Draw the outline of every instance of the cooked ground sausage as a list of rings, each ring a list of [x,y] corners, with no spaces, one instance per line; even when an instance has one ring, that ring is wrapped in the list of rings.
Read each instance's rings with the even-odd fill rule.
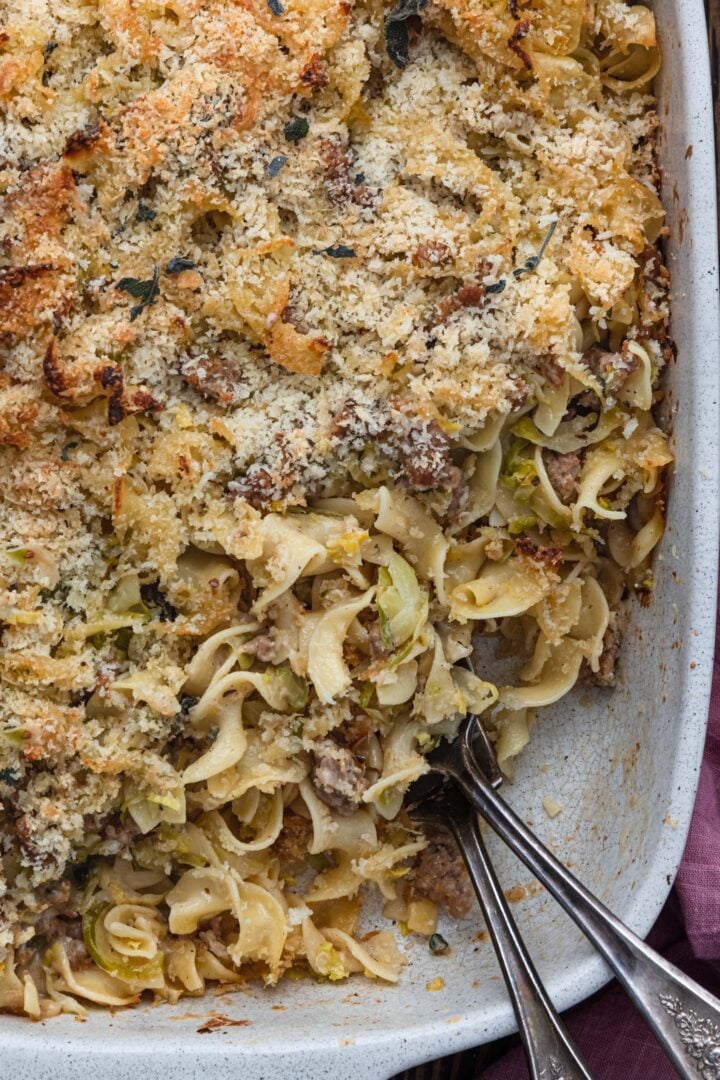
[[[329,200],[336,205],[342,205],[348,202],[352,202],[359,206],[366,207],[373,203],[373,194],[364,182],[361,174],[354,172],[349,150],[336,136],[319,140],[320,155],[324,166],[325,178],[324,186]]]
[[[321,58],[318,54],[312,54],[310,60],[301,73],[300,77],[302,82],[313,90],[323,89],[328,83],[328,76],[326,68]]]
[[[580,682],[586,686],[611,687],[615,685],[615,668],[620,651],[621,635],[615,627],[609,626],[606,631],[603,640],[603,649],[599,661],[599,667],[597,672],[593,672],[587,664],[581,675]]]
[[[234,404],[242,399],[241,388],[243,384],[242,371],[238,364],[228,358],[216,355],[191,358],[184,363],[181,372],[182,378],[205,399],[226,405]]]
[[[467,284],[460,287],[457,292],[439,302],[430,317],[426,326],[428,330],[445,325],[453,314],[461,310],[480,306],[487,294],[484,286],[476,284]]]
[[[281,500],[297,481],[297,475],[286,444],[277,438],[274,442],[279,446],[278,461],[274,466],[258,462],[251,464],[244,475],[228,483],[228,492],[231,498],[239,497],[243,498],[256,509],[266,509],[272,502]]]
[[[272,502],[280,498],[282,493],[276,480],[268,469],[262,467],[256,468],[251,467],[247,474],[242,478],[231,482],[228,486],[229,494],[245,499],[250,505],[259,510],[266,508]]]
[[[452,489],[457,487],[461,479],[461,472],[454,464],[451,457],[449,439],[434,420],[429,423],[411,428],[399,446],[402,462],[401,476],[413,491],[426,491],[441,487]]]
[[[619,353],[614,353],[603,349],[595,345],[584,354],[584,360],[595,374],[612,390],[616,390],[623,386],[629,377],[637,368],[640,360],[627,348],[627,342]]]
[[[310,820],[292,812],[286,810],[283,820],[282,829],[273,850],[281,860],[290,862],[303,860],[307,854],[312,834],[312,824]]]
[[[561,386],[566,375],[566,371],[551,352],[546,352],[535,356],[529,361],[529,365],[546,379],[550,386],[557,388]]]
[[[546,449],[543,454],[543,459],[549,479],[559,498],[565,505],[573,501],[577,491],[577,486],[576,482],[582,467],[582,463],[578,454],[573,452],[562,454]]]
[[[563,548],[555,546],[538,545],[529,537],[520,535],[515,542],[515,548],[516,554],[550,570],[554,570],[563,563],[565,553]]]
[[[436,240],[422,243],[413,251],[411,260],[414,266],[421,268],[430,267],[440,267],[445,266],[452,260],[452,254],[449,246],[443,241]]]
[[[318,797],[325,803],[342,814],[348,815],[353,813],[359,806],[362,794],[367,790],[368,782],[364,774],[364,766],[349,749],[328,738],[316,743],[313,752],[314,764],[311,774],[311,781]]]
[[[252,640],[248,642],[245,648],[246,653],[256,656],[259,661],[266,663],[271,663],[275,662],[276,654],[276,643],[273,637],[266,633],[259,635]]]
[[[452,840],[443,838],[432,841],[420,855],[412,876],[412,893],[431,900],[443,907],[452,918],[460,918],[468,914],[473,904],[473,892],[463,860]]]

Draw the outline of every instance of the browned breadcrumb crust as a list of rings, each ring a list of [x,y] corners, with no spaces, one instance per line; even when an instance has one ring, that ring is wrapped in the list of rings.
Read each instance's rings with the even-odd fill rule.
[[[439,500],[450,516],[462,510],[461,458],[487,420],[528,410],[542,390],[592,366],[616,390],[634,363],[626,348],[594,351],[577,339],[576,291],[597,322],[627,301],[639,307],[631,334],[647,346],[657,371],[673,354],[667,331],[667,274],[653,241],[659,229],[654,106],[643,90],[618,93],[576,63],[572,80],[556,80],[551,64],[585,47],[606,59],[638,16],[619,4],[569,4],[574,19],[555,27],[547,5],[510,3],[499,12],[461,0],[432,0],[412,31],[412,64],[400,71],[386,56],[381,7],[338,0],[290,3],[280,19],[263,0],[200,0],[168,6],[112,0],[62,4],[9,0],[0,11],[0,364],[1,569],[0,946],[21,946],[32,929],[77,940],[76,902],[91,860],[127,853],[135,835],[124,812],[131,789],[167,793],[186,745],[187,709],[181,696],[189,660],[206,634],[227,624],[249,597],[243,561],[258,557],[256,526],[262,514],[387,481]],[[314,780],[329,805],[358,805],[366,780],[349,728],[346,743],[321,744]],[[463,915],[471,902],[456,855],[435,847],[416,869],[413,888]],[[276,853],[289,861],[307,850],[308,821],[287,811]],[[187,567],[198,549],[217,557],[218,570],[200,604],[187,585]],[[123,580],[135,573],[141,588],[128,626],[103,624]],[[568,454],[547,469],[562,501],[571,498],[577,462]],[[553,570],[562,552],[521,539],[525,559]],[[553,221],[554,239],[535,271],[513,278],[512,271],[534,256]],[[596,678],[611,681],[617,644],[609,636]],[[113,690],[114,681],[149,671],[143,691]],[[388,650],[376,622],[368,627],[369,646],[377,658]],[[222,588],[221,573],[238,570],[235,593]],[[255,655],[272,662],[272,638],[265,636]]]

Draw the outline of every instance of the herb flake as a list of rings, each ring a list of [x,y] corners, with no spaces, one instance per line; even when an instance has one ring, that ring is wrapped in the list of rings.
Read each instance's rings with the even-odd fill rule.
[[[182,695],[179,700],[180,708],[180,712],[182,716],[187,717],[192,709],[198,702],[199,698],[191,695]]]
[[[270,162],[267,167],[267,172],[270,177],[276,177],[284,167],[288,160],[285,155],[276,155]]]
[[[157,212],[140,200],[137,208],[135,218],[137,222],[144,222],[153,221],[157,216]]]
[[[154,267],[152,279],[142,280],[131,277],[122,278],[116,285],[117,290],[126,292],[131,296],[141,302],[130,308],[130,321],[132,322],[149,306],[154,303],[159,293],[159,267]]]
[[[435,955],[441,955],[449,953],[449,946],[446,940],[438,933],[434,933],[429,940],[429,950]]]
[[[279,0],[267,0],[267,5],[271,13],[276,17],[282,16],[285,12],[285,8]]]
[[[505,290],[507,283],[506,279],[502,278],[497,282],[484,288],[487,295],[494,295],[501,294]]]
[[[385,18],[384,27],[384,35],[387,54],[394,65],[402,70],[409,65],[409,38],[407,22],[410,17],[419,15],[427,6],[429,0],[400,0]]]
[[[165,273],[170,276],[179,274],[187,270],[197,269],[197,265],[193,260],[183,257],[173,257],[167,262],[165,269]]]
[[[309,124],[306,118],[297,116],[285,123],[284,128],[284,133],[286,140],[297,145],[300,141],[306,137],[309,131]]]
[[[157,582],[140,585],[140,593],[143,601],[149,608],[157,608],[157,618],[162,622],[171,622],[175,620],[178,614],[177,609],[173,606],[160,589]]]
[[[521,267],[515,268],[512,272],[514,278],[518,279],[524,274],[534,272],[537,268],[543,256],[557,225],[557,220],[553,220],[548,229],[537,253],[529,258]],[[497,282],[485,287],[485,291],[487,295],[498,295],[505,291],[507,284],[507,278],[500,278]]]
[[[513,274],[515,278],[520,278],[523,274],[533,272],[539,264],[552,237],[557,225],[557,219],[552,221],[548,229],[537,253],[531,257],[520,267],[513,270]]]
[[[343,244],[331,245],[327,247],[319,249],[313,249],[311,254],[316,255],[324,254],[334,259],[356,258],[356,253],[355,249]]]

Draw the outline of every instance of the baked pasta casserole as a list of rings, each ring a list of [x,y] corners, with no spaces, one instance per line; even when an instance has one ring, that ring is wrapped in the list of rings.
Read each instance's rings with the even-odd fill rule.
[[[165,1000],[252,978],[400,978],[407,934],[425,935],[436,950],[438,905],[461,917],[471,900],[455,850],[426,840],[402,809],[406,787],[427,769],[425,754],[469,713],[481,715],[509,772],[538,712],[579,684],[613,684],[623,598],[653,590],[649,556],[663,532],[664,472],[672,453],[653,416],[662,366],[671,358],[652,90],[660,57],[651,10],[619,0],[289,0],[6,0],[0,8],[0,578],[0,1008],[39,1018],[137,1002],[146,990]],[[459,664],[477,649],[474,673]],[[361,912],[373,891],[382,906]]]

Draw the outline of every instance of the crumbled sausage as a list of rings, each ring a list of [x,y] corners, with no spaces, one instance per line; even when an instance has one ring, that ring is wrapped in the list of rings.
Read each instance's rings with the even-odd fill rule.
[[[413,491],[426,491],[441,487],[452,490],[457,487],[461,479],[460,469],[452,462],[449,440],[437,423],[432,421],[420,426],[410,428],[398,447],[401,457],[401,476]]]
[[[398,409],[404,416],[388,414],[380,419],[362,415],[354,401],[348,400],[332,422],[331,435],[354,449],[361,449],[370,440],[381,446],[397,463],[397,477],[415,492],[431,490],[441,487],[452,491],[459,485],[462,478],[461,470],[453,464],[449,440],[435,420],[429,421],[406,414],[407,404],[400,403]]]
[[[625,342],[620,353],[613,353],[596,346],[591,347],[584,355],[584,361],[598,378],[612,390],[616,390],[622,386],[639,365],[639,358],[630,351]]]
[[[480,306],[486,295],[485,286],[474,284],[465,284],[453,294],[440,301],[432,313],[426,325],[426,329],[430,330],[446,324],[453,314],[461,310]]]
[[[368,441],[385,440],[386,434],[391,425],[390,417],[386,412],[378,410],[373,412],[366,407],[361,407],[352,399],[347,399],[342,408],[333,418],[329,436],[339,439],[350,447],[361,450]]]
[[[332,739],[324,739],[317,743],[313,751],[314,764],[311,774],[311,781],[318,797],[325,803],[342,814],[348,815],[354,813],[361,801],[361,796],[369,785],[364,773],[364,767],[348,748],[340,745]]]
[[[581,684],[586,686],[611,687],[615,686],[615,670],[618,657],[620,652],[621,636],[616,628],[612,626],[608,626],[603,639],[603,648],[599,660],[599,667],[597,672],[592,671],[589,665],[585,666],[580,679]]]
[[[662,253],[656,245],[650,244],[645,247],[640,256],[640,284],[643,293],[647,293],[657,301],[665,300],[669,291],[670,279],[668,270],[663,261]]]
[[[359,426],[361,430],[361,434],[364,434],[365,425],[358,421],[357,404],[353,399],[348,399],[344,404],[342,408],[333,418],[331,429],[331,436],[343,439],[347,438],[351,433],[355,433]]]
[[[314,90],[318,90],[323,88],[328,85],[328,77],[326,68],[319,55],[315,53],[311,57],[308,63],[302,71],[300,77],[302,83]]]
[[[566,375],[566,371],[560,364],[552,352],[546,352],[533,356],[528,362],[530,367],[544,377],[549,384],[554,388],[561,386]]]
[[[140,834],[140,830],[136,823],[129,817],[121,817],[118,813],[105,820],[100,814],[85,814],[84,819],[84,830],[85,834],[98,832],[102,839],[102,853],[107,854],[116,854],[129,846]],[[76,867],[76,872],[90,865],[86,863]]]
[[[543,459],[549,479],[561,502],[568,504],[572,502],[577,492],[577,486],[576,482],[582,467],[582,463],[578,454],[573,452],[562,454],[546,449],[543,454]]]
[[[276,643],[273,637],[269,634],[261,634],[248,642],[245,648],[245,652],[250,655],[255,655],[260,662],[271,663],[275,662],[276,656]]]
[[[253,507],[260,510],[265,509],[272,503],[283,499],[296,482],[297,476],[286,440],[279,436],[273,441],[278,448],[276,465],[256,462],[250,465],[245,475],[228,483],[228,493],[231,498],[242,497]]]
[[[283,820],[282,829],[276,841],[273,850],[280,860],[290,862],[302,860],[307,854],[313,831],[312,823],[309,819],[286,810]]]
[[[442,267],[447,265],[452,259],[452,254],[448,245],[444,241],[435,240],[422,243],[412,252],[412,264],[417,267],[421,268],[428,267]]]
[[[309,333],[308,327],[302,318],[296,307],[293,303],[288,303],[283,309],[280,314],[281,321],[292,326],[300,333],[306,335]]]
[[[556,569],[564,561],[564,550],[560,547],[537,545],[527,536],[519,536],[515,542],[515,549],[517,554],[547,569],[552,570]]]
[[[36,919],[33,927],[35,935],[29,947],[21,947],[16,955],[16,971],[21,977],[26,971],[31,970],[33,963],[37,958],[37,946],[42,944],[35,939],[43,937],[48,944],[58,941],[62,943],[72,968],[79,969],[90,966],[91,962],[83,940],[82,922],[79,916],[65,917],[59,916],[53,908],[49,908]]]
[[[325,190],[331,202],[337,205],[353,202],[360,206],[367,207],[373,204],[373,195],[360,174],[353,175],[353,166],[348,148],[336,138],[330,137],[319,140],[319,149],[325,173]]]
[[[49,907],[35,920],[34,927],[36,936],[44,936],[50,941],[61,940],[67,945],[71,941],[78,945],[82,946],[82,928],[80,920],[74,916],[68,917],[59,912],[53,907]],[[81,951],[84,955],[84,946]]]
[[[259,510],[266,509],[272,502],[280,500],[285,492],[295,482],[289,476],[284,479],[289,482],[285,486],[282,477],[262,466],[251,465],[244,477],[230,482],[228,486],[228,490],[231,496],[245,499],[250,505]]]
[[[215,355],[191,358],[183,364],[181,373],[183,380],[204,398],[225,405],[235,404],[246,396],[242,371],[237,362],[225,357]]]
[[[468,914],[473,905],[473,893],[464,863],[453,841],[446,839],[433,840],[421,853],[412,875],[411,891],[415,895],[429,899],[441,906],[452,918],[460,918]]]

